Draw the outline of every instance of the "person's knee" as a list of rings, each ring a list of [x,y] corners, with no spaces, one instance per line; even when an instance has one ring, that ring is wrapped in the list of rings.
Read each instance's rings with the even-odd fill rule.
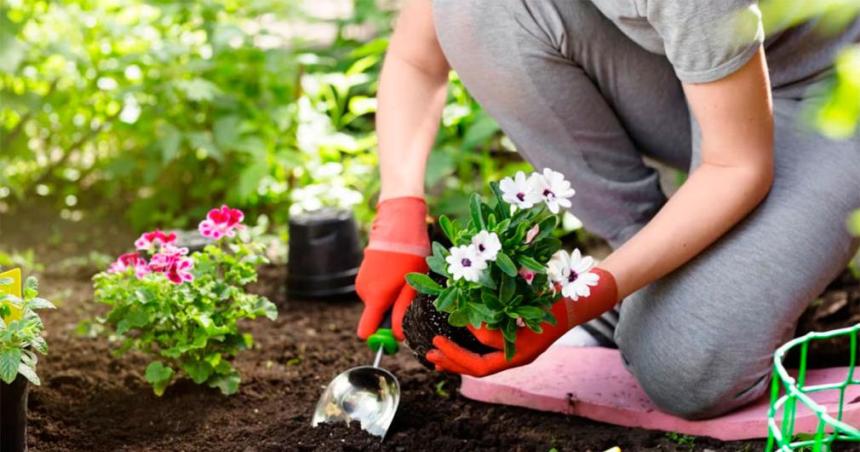
[[[743,405],[761,395],[766,388],[766,381],[760,379],[745,389],[740,382],[743,378],[733,377],[746,374],[742,369],[729,369],[725,357],[705,350],[697,350],[693,353],[674,353],[668,350],[652,351],[645,355],[622,348],[628,367],[637,379],[644,391],[660,410],[685,419],[703,419],[717,416]]]

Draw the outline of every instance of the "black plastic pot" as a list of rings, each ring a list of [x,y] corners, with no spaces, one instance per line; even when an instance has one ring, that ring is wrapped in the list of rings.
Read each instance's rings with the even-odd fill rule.
[[[0,381],[0,452],[19,452],[27,450],[27,403],[28,383],[26,379],[19,375],[10,385]]]
[[[432,340],[435,336],[440,335],[448,338],[462,347],[479,354],[483,354],[496,351],[478,341],[467,328],[455,327],[447,322],[448,314],[440,312],[434,306],[434,299],[426,295],[419,294],[412,302],[403,319],[403,330],[407,344],[415,356],[426,368],[434,369],[433,364],[426,360],[425,356],[427,352],[433,348]]]
[[[349,295],[355,291],[355,280],[362,258],[362,254],[357,225],[351,211],[336,209],[325,209],[315,212],[294,216],[290,219],[289,230],[289,238],[287,290],[289,296],[295,298],[316,298]]]

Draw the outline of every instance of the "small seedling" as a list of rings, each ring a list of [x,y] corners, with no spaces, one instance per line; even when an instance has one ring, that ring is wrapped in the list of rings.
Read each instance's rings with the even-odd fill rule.
[[[435,386],[435,394],[441,398],[446,399],[450,398],[450,394],[445,388],[447,382],[444,380],[440,380],[442,381],[437,382]]]
[[[696,437],[684,434],[673,432],[667,432],[666,437],[673,442],[681,446],[687,447],[691,449],[694,447],[695,443]]]
[[[54,309],[54,305],[47,300],[38,297],[38,282],[34,276],[27,279],[22,290],[20,284],[20,271],[14,271],[0,276],[0,380],[10,385],[20,375],[35,385],[40,385],[40,380],[36,372],[37,354],[47,354],[48,348],[47,343],[42,336],[44,325],[36,311],[43,309]]]

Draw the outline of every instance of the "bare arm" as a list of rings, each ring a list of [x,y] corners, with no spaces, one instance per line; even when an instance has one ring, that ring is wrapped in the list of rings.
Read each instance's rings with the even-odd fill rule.
[[[380,200],[406,196],[416,196],[423,197],[426,162],[437,132],[446,96],[449,67],[436,38],[430,0],[411,0],[402,10],[391,41],[382,71],[378,96],[377,132],[379,139],[380,170],[382,183]]]
[[[692,172],[686,182],[647,225],[603,262],[601,266],[616,276],[619,298],[624,297],[671,272],[700,253],[750,213],[767,195],[773,180],[773,120],[769,81],[763,49],[742,68],[726,78],[706,84],[685,84],[684,88],[691,110],[702,130],[702,164]]]

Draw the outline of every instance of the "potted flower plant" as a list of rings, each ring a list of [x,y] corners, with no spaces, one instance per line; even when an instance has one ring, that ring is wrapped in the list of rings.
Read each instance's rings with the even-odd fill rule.
[[[151,384],[156,395],[162,395],[169,384],[180,374],[188,377],[196,383],[216,387],[226,395],[236,393],[241,377],[230,361],[241,350],[253,346],[253,336],[240,330],[239,321],[263,316],[275,321],[277,314],[276,306],[264,297],[246,292],[245,287],[257,279],[257,267],[267,262],[262,245],[253,240],[244,233],[242,211],[223,206],[212,210],[199,225],[199,232],[211,242],[200,251],[189,253],[189,249],[177,246],[175,234],[156,231],[143,234],[135,243],[136,251],[120,256],[108,270],[94,276],[95,300],[111,307],[106,316],[98,320],[118,343],[117,355],[133,349],[149,354],[153,359],[145,370],[145,380]]]
[[[577,250],[570,254],[561,249],[561,241],[552,234],[558,225],[560,210],[571,206],[570,198],[576,193],[560,173],[546,169],[541,173],[533,173],[528,177],[522,172],[491,185],[495,200],[489,205],[474,193],[470,200],[470,216],[464,221],[453,221],[445,216],[439,217],[439,226],[452,245],[449,249],[437,242],[433,243],[431,256],[427,257],[430,274],[410,273],[406,280],[419,293],[404,317],[404,332],[409,346],[422,363],[429,366],[423,355],[432,348],[432,338],[440,334],[477,353],[489,352],[464,326],[469,325],[502,331],[505,355],[508,360],[515,354],[517,328],[528,328],[540,334],[544,321],[554,325],[556,320],[549,309],[561,296],[575,299],[588,294],[589,288],[597,283],[597,275],[589,272],[594,261]]]
[[[22,289],[20,268],[0,275],[0,433],[3,451],[26,451],[26,432],[27,396],[28,382],[39,386],[40,380],[36,372],[37,353],[47,354],[47,344],[42,335],[44,326],[36,311],[42,309],[54,309],[53,303],[38,297],[38,283],[35,277],[28,278]]]

